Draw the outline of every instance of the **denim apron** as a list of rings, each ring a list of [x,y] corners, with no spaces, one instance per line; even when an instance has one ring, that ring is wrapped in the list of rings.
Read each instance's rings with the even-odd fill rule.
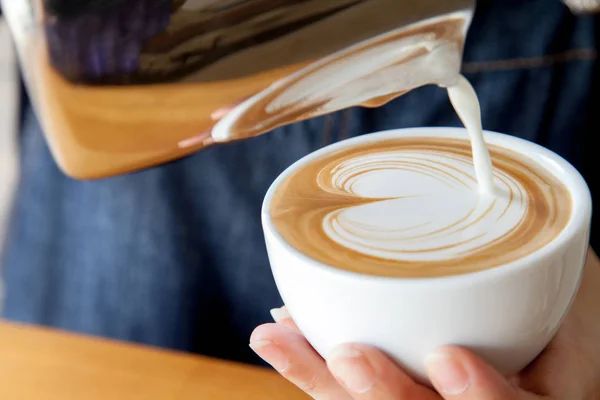
[[[247,141],[215,147],[176,162],[129,175],[92,182],[73,181],[59,171],[51,157],[35,117],[25,100],[21,139],[21,179],[2,263],[6,289],[4,316],[9,319],[248,362],[258,362],[247,346],[250,331],[257,325],[269,320],[269,309],[281,304],[269,267],[261,229],[260,210],[264,194],[275,177],[292,162],[321,147],[346,138],[380,130],[420,126],[461,126],[443,89],[424,86],[379,109],[352,109],[284,128]],[[533,140],[565,157],[584,175],[594,195],[598,195],[598,171],[594,172],[600,154],[593,143],[600,127],[600,90],[598,54],[600,16],[576,16],[557,0],[480,0],[466,48],[463,71],[480,95],[484,128]],[[594,222],[592,240],[598,242],[598,221]]]

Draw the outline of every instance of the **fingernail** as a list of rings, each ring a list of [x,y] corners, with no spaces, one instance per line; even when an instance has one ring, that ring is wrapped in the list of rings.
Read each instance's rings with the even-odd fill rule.
[[[221,119],[232,110],[232,107],[223,107],[221,108],[220,108],[211,113],[211,118],[213,121],[217,121]]]
[[[453,395],[463,394],[468,388],[470,384],[468,375],[462,363],[450,354],[443,352],[438,352],[427,357],[426,364],[427,372],[436,390],[442,394]]]
[[[272,317],[275,322],[279,322],[286,319],[291,318],[290,314],[288,313],[287,309],[283,308],[276,308],[269,311]]]
[[[340,346],[332,351],[327,359],[328,365],[333,375],[344,384],[349,391],[356,393],[366,393],[374,386],[376,379],[375,370],[363,353],[356,349],[346,346]]]
[[[289,361],[283,352],[274,342],[268,341],[257,341],[250,343],[250,348],[265,361],[270,364],[273,368],[279,372],[283,372],[287,369],[289,365]]]

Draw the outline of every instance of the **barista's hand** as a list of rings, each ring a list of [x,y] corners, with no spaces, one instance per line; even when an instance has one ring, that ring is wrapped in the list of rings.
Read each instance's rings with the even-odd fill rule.
[[[284,308],[272,311],[277,323],[262,325],[255,330],[251,338],[251,347],[282,375],[317,400],[343,400],[348,399],[381,400],[536,400],[600,400],[600,263],[595,255],[590,252],[582,285],[575,302],[560,331],[545,352],[528,368],[517,377],[508,381],[478,358],[463,349],[450,347],[441,349],[427,359],[427,371],[439,394],[414,382],[386,356],[374,348],[358,344],[343,345],[333,351],[325,362],[312,348],[298,330]]]

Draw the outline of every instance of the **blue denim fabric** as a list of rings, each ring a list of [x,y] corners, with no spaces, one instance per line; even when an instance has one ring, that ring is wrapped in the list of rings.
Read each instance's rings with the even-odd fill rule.
[[[253,327],[270,319],[268,309],[282,305],[269,269],[260,223],[260,203],[270,183],[287,166],[308,153],[337,140],[379,130],[416,126],[459,126],[459,122],[442,89],[425,86],[379,109],[354,109],[280,129],[267,135],[243,142],[215,147],[190,157],[169,164],[130,175],[92,182],[74,181],[60,173],[49,153],[37,122],[29,108],[24,114],[22,134],[22,176],[3,262],[7,293],[4,316],[13,320],[50,325],[70,330],[249,362],[257,362],[246,345]],[[557,1],[545,0],[481,1],[466,48],[464,70],[481,97],[484,127],[533,140],[563,155],[583,173],[596,196],[598,188],[598,174],[593,170],[598,151],[592,144],[593,136],[600,131],[600,109],[591,106],[600,103],[599,65],[597,59],[599,16],[574,16]],[[598,238],[596,221],[592,239]]]

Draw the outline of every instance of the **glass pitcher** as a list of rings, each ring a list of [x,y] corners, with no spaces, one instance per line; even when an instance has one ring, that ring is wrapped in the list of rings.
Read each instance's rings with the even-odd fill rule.
[[[181,157],[218,143],[256,136],[280,126],[354,106],[377,107],[414,88],[428,84],[451,85],[459,74],[464,42],[474,9],[473,0],[2,0],[3,12],[12,28],[29,93],[55,159],[65,173],[79,179],[101,178],[142,169]]]

